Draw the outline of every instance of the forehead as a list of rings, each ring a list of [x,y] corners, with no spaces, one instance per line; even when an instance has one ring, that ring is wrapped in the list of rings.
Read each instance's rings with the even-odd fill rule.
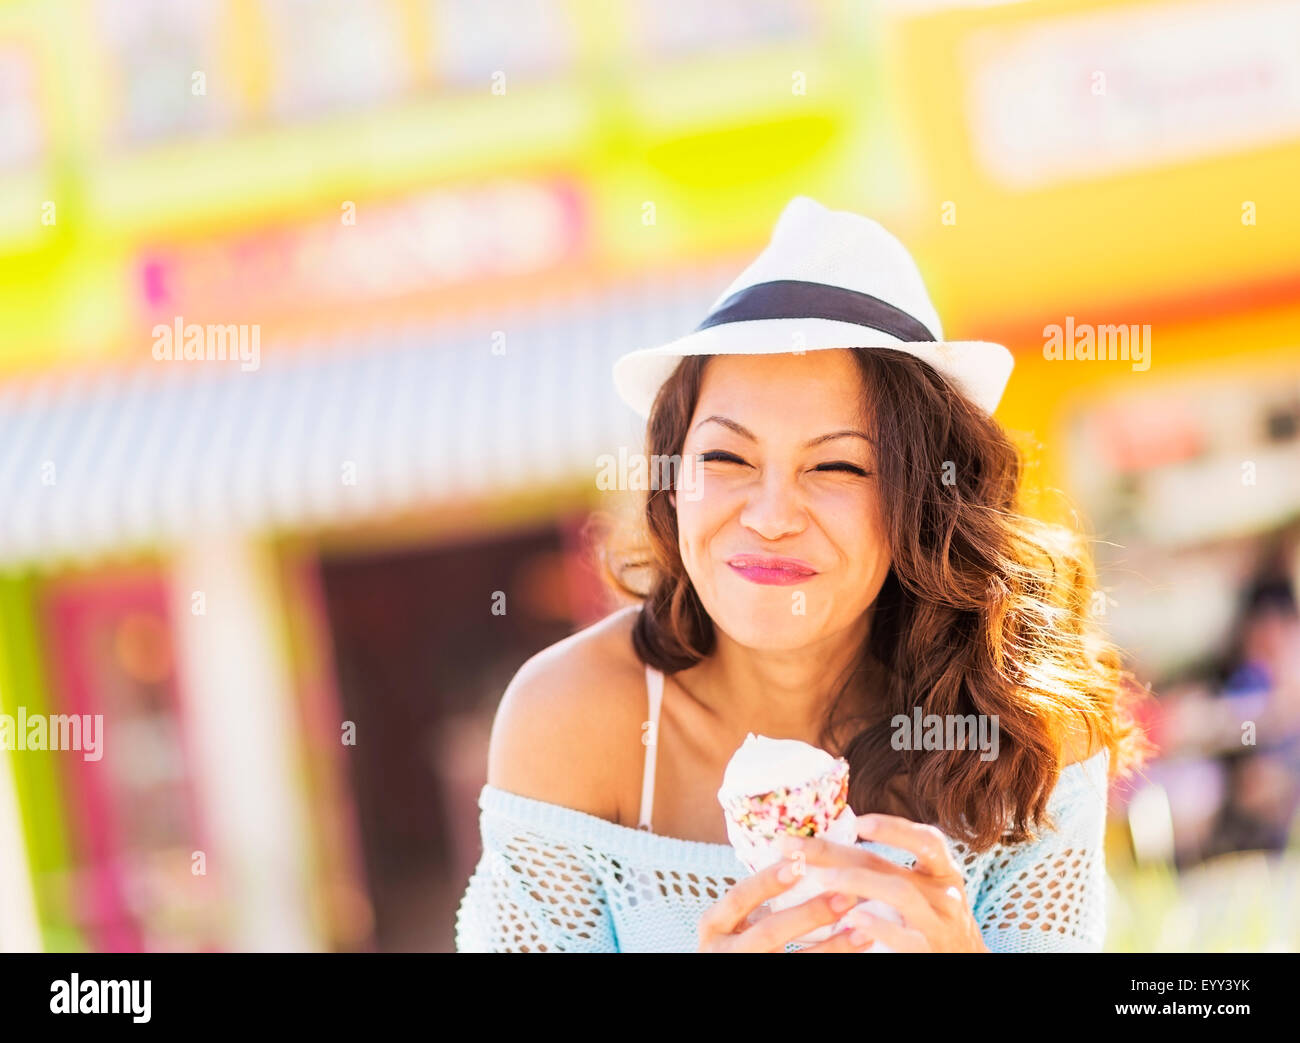
[[[712,357],[704,371],[695,412],[697,417],[719,412],[740,420],[754,431],[759,423],[772,428],[786,422],[800,429],[812,425],[863,422],[866,408],[861,370],[848,349],[813,350],[801,355],[787,353],[764,355],[721,355]]]

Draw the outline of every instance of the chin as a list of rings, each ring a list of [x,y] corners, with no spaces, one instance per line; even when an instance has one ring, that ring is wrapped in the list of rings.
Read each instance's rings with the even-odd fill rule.
[[[739,644],[759,651],[789,651],[809,646],[823,634],[823,627],[811,617],[792,613],[788,592],[783,599],[757,599],[747,604],[722,606],[717,613],[710,610],[710,615],[717,627]]]

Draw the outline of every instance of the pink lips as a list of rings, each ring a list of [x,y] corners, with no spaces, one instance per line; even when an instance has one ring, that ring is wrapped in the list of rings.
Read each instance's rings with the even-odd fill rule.
[[[727,560],[727,564],[742,577],[754,583],[769,585],[789,585],[801,583],[817,573],[809,564],[798,559],[755,555],[737,555]]]

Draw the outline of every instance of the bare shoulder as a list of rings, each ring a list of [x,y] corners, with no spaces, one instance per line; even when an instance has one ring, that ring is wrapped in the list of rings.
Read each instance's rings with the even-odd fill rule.
[[[633,651],[630,633],[639,608],[623,608],[533,655],[519,668],[503,695],[494,720],[489,748],[488,783],[496,787],[527,797],[564,806],[616,822],[620,820],[619,794],[625,792],[628,760],[641,754],[640,730],[645,714],[644,668]]]

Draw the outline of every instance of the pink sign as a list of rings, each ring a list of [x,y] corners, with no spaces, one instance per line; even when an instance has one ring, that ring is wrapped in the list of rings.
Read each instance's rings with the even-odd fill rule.
[[[338,212],[304,224],[269,229],[247,237],[150,250],[140,259],[139,276],[142,299],[152,319],[160,314],[208,313],[273,315],[347,301],[376,300],[541,270],[585,253],[589,236],[581,191],[574,183],[559,179],[546,181],[506,180],[471,188],[441,189],[389,202],[340,201]]]

